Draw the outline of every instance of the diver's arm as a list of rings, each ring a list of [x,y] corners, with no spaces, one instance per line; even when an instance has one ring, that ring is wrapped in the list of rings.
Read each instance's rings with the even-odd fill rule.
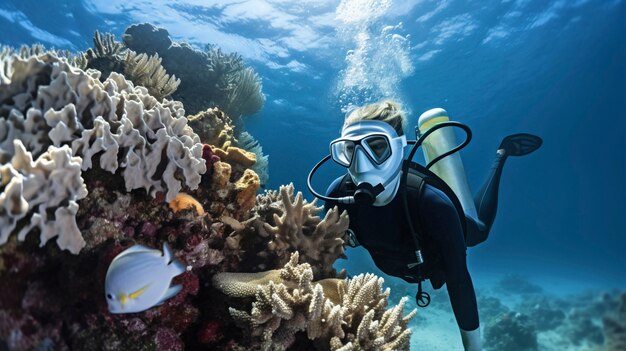
[[[475,331],[479,326],[479,322],[475,292],[471,277],[468,271],[466,261],[466,249],[462,227],[456,210],[452,202],[444,193],[433,187],[427,185],[423,192],[419,207],[421,223],[426,233],[435,240],[440,248],[446,274],[446,284],[452,306],[458,326],[462,331]]]

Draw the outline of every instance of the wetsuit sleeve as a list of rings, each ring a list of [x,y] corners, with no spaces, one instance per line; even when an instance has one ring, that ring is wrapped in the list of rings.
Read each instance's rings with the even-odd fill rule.
[[[343,178],[343,176],[334,180],[330,185],[327,190],[325,194],[327,196],[335,196],[336,191],[337,192],[340,185],[341,181]],[[324,204],[324,212],[326,212],[331,208],[338,204],[337,203],[333,201],[325,201]]]
[[[451,200],[441,191],[428,185],[424,189],[420,203],[420,222],[425,231],[426,235],[430,236],[440,247],[446,278],[446,284],[453,310],[459,327],[465,330],[475,330],[479,325],[476,297],[471,277],[467,269],[466,256],[466,247],[462,228],[459,216]]]

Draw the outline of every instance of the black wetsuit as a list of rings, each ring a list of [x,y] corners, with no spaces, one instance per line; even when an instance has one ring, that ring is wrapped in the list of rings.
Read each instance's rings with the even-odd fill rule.
[[[426,183],[420,192],[413,188],[407,187],[410,212],[415,216],[413,224],[418,223],[421,243],[426,263],[421,268],[436,289],[446,283],[452,307],[459,327],[465,330],[474,330],[479,327],[479,322],[475,292],[466,262],[466,241],[459,213],[446,193]],[[411,283],[419,282],[412,277],[415,268],[408,268],[406,264],[415,262],[414,242],[406,220],[401,193],[399,190],[390,203],[384,206],[338,204],[330,201],[325,203],[325,210],[337,205],[341,211],[347,210],[350,218],[350,227],[354,232],[360,245],[368,250],[377,266],[385,273],[402,278]],[[475,198],[476,205],[480,221],[467,217],[466,224],[468,247],[486,240],[496,212],[499,181],[505,157],[498,155],[489,177]],[[331,183],[326,196],[335,197],[346,195],[341,187],[343,176]]]

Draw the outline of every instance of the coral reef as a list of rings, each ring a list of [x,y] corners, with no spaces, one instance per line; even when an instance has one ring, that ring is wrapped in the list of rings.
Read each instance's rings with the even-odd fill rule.
[[[537,296],[539,297],[525,299],[516,309],[529,317],[533,322],[538,332],[550,330],[554,329],[563,324],[566,317],[566,315],[557,300],[543,296]]]
[[[194,115],[188,116],[189,122],[189,126],[199,135],[200,139],[203,143],[211,145],[215,150],[215,154],[235,167],[239,167],[239,171],[248,167],[254,171],[259,177],[262,185],[267,183],[269,179],[268,160],[268,156],[263,154],[262,148],[258,142],[249,133],[245,132],[240,133],[237,139],[234,135],[235,127],[232,121],[224,112],[217,108],[211,108]],[[230,147],[234,151],[236,158],[228,155]]]
[[[149,93],[160,101],[174,93],[181,82],[174,75],[170,76],[161,64],[161,59],[158,54],[150,56],[143,54],[139,54],[125,47],[123,43],[116,41],[113,34],[107,33],[103,36],[97,30],[94,35],[94,47],[79,55],[74,59],[73,63],[78,67],[85,70],[89,68],[95,69],[101,72],[101,81],[109,76],[111,72],[123,73],[125,77],[136,85],[140,85],[145,87]]]
[[[317,350],[408,350],[411,331],[406,326],[415,314],[416,309],[403,318],[402,314],[406,298],[392,309],[386,309],[390,289],[382,290],[383,279],[370,274],[357,276],[349,280],[327,279],[313,283],[313,273],[308,263],[298,264],[299,257],[296,251],[282,269],[254,274],[238,273],[219,273],[213,277],[214,285],[231,298],[238,299],[254,296],[250,313],[230,307],[229,311],[235,322],[246,330],[249,338],[260,344],[260,350],[286,350],[291,347],[298,349],[298,333],[305,333],[308,339],[313,340]]]
[[[251,210],[251,218],[245,221],[245,225],[233,232],[226,243],[232,248],[239,247],[241,241],[251,237],[261,237],[270,239],[266,248],[257,250],[259,256],[276,258],[275,267],[281,267],[289,261],[292,252],[298,251],[303,262],[310,263],[316,279],[336,276],[336,272],[332,266],[336,259],[345,258],[343,244],[343,239],[349,223],[347,212],[341,213],[335,208],[328,211],[323,219],[318,216],[323,208],[315,206],[315,201],[308,203],[299,191],[295,197],[293,184],[280,187],[279,191],[266,191],[263,195],[259,195],[256,201],[257,205]]]
[[[250,168],[259,175],[260,181],[262,185],[266,184],[269,180],[269,155],[264,155],[262,147],[258,141],[248,132],[241,132],[238,137],[236,143],[237,146],[243,149],[253,153],[256,155],[256,160],[255,164]]]
[[[610,350],[621,351],[626,350],[626,293],[621,293],[619,305],[615,311],[604,316],[603,321],[603,325],[605,340],[605,344],[602,350]]]
[[[261,91],[261,82],[259,77],[250,67],[246,67],[240,55],[234,53],[226,54],[211,45],[206,52],[196,50],[186,43],[176,43],[169,38],[169,34],[165,29],[156,27],[147,23],[129,26],[123,35],[123,40],[126,47],[139,53],[145,53],[149,55],[157,54],[163,59],[162,64],[167,70],[181,79],[181,83],[178,90],[171,96],[175,99],[183,102],[188,113],[195,114],[216,106],[234,118],[255,113],[263,106],[265,98]]]
[[[198,187],[202,173],[206,171],[198,136],[187,126],[181,103],[173,102],[160,103],[142,87],[135,87],[121,75],[114,72],[103,83],[98,80],[100,72],[92,70],[86,72],[70,65],[67,61],[51,52],[25,58],[15,56],[3,57],[4,65],[11,67],[11,74],[4,77],[5,82],[0,89],[0,162],[5,163],[17,153],[12,140],[20,139],[28,152],[37,157],[50,146],[58,147],[71,145],[72,155],[80,157],[83,171],[93,167],[92,161],[96,160],[101,169],[114,174],[118,171],[123,176],[127,191],[143,188],[154,197],[158,191],[166,193],[166,200],[171,201],[184,186],[193,189]],[[58,214],[62,217],[75,213],[77,205],[70,203],[71,212]],[[55,234],[47,231],[49,236],[60,235],[60,227]],[[47,186],[43,181],[33,187]],[[51,202],[50,207],[56,207],[57,203]]]
[[[626,326],[623,321],[626,317],[626,292],[599,292],[595,291],[566,296],[556,296],[548,294],[521,294],[519,302],[514,306],[504,305],[498,297],[480,295],[478,301],[481,322],[484,326],[485,340],[485,349],[490,350],[510,349],[515,350],[592,350],[597,351],[626,350]],[[506,299],[510,305],[515,299],[511,300],[508,294]]]
[[[198,135],[202,143],[208,144],[221,149],[226,149],[235,143],[234,130],[235,127],[231,119],[221,110],[217,108],[210,108],[197,114],[188,116],[189,125]]]
[[[497,318],[486,325],[484,331],[485,350],[500,350],[525,351],[538,350],[537,332],[529,317],[521,313],[509,312],[501,315]]]
[[[500,280],[498,284],[497,289],[504,293],[513,294],[539,294],[543,292],[543,289],[539,286],[529,281],[527,277],[515,274],[508,274]]]

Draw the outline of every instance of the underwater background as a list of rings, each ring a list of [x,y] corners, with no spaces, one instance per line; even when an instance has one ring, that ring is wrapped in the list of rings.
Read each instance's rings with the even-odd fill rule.
[[[329,152],[328,142],[339,136],[345,113],[361,104],[390,97],[403,103],[409,118],[407,136],[412,139],[419,114],[433,107],[444,107],[453,119],[470,125],[475,138],[461,153],[471,190],[476,191],[486,176],[502,136],[523,131],[541,136],[545,144],[536,152],[526,157],[508,159],[500,186],[498,213],[488,241],[468,250],[469,267],[477,292],[486,350],[587,350],[604,345],[603,313],[614,309],[626,285],[626,0],[506,0],[489,2],[452,0],[234,1],[148,1],[94,0],[32,1],[0,0],[0,44],[15,47],[40,43],[50,48],[80,52],[92,47],[94,32],[113,33],[118,40],[130,25],[147,22],[167,30],[173,41],[187,42],[199,50],[213,44],[228,53],[235,52],[260,76],[265,101],[260,111],[241,118],[238,126],[253,135],[268,158],[268,177],[261,186],[269,190],[291,183],[311,202],[313,198],[305,186],[309,170]],[[411,323],[411,350],[449,350],[462,348],[445,289],[433,292],[433,305],[419,311]],[[347,269],[348,277],[371,271],[385,278],[385,285],[391,287],[391,304],[396,305],[402,295],[410,296],[406,306],[413,309],[416,287],[379,272],[364,249],[347,249],[347,260],[336,260],[334,267]],[[317,173],[312,185],[322,192],[343,170],[332,164]],[[510,329],[494,330],[509,323]]]

